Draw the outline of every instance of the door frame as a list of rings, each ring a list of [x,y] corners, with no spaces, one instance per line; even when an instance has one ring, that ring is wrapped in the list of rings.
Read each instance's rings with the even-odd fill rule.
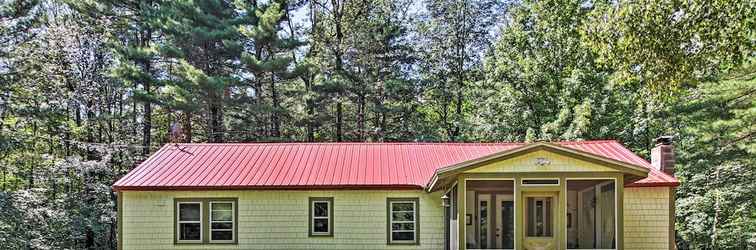
[[[561,249],[560,243],[561,227],[560,211],[561,203],[561,191],[522,191],[520,203],[524,212],[530,208],[526,209],[527,203],[527,199],[531,197],[536,198],[551,198],[552,202],[551,207],[551,237],[529,237],[527,233],[528,229],[528,223],[527,216],[523,213],[521,214],[522,226],[522,231],[523,247],[527,247],[525,246],[529,239],[544,241],[551,241],[553,245],[553,249]]]
[[[513,229],[514,237],[514,245],[516,250],[519,239],[519,229],[517,222],[518,203],[520,186],[519,183],[519,178],[513,177],[465,177],[459,176],[457,182],[458,186],[462,186],[464,194],[464,198],[460,198],[461,201],[466,201],[466,189],[468,181],[511,181],[513,186],[512,197],[514,204],[514,225]],[[474,209],[475,209],[473,221],[473,228],[475,232],[475,236],[476,242],[479,242],[478,219],[478,197],[479,191],[474,191]],[[466,213],[471,212],[466,210],[466,204],[464,204],[459,206],[459,208],[464,208],[464,210],[460,209],[459,212],[464,211],[465,215],[460,213],[460,218],[466,217]],[[466,247],[463,249],[474,250],[478,248],[466,248],[467,241],[466,236],[464,241],[460,241],[460,244]],[[459,219],[460,223],[460,228],[463,228],[466,223],[463,219]],[[466,234],[466,231],[459,230],[458,234]],[[483,191],[481,193],[485,193],[488,191]],[[461,237],[457,239],[461,240]],[[462,250],[462,247],[458,248]]]
[[[563,192],[566,198],[567,188],[567,181],[592,180],[603,180],[607,181],[599,184],[597,189],[594,192],[595,197],[598,197],[600,187],[607,185],[609,180],[614,182],[614,191],[615,205],[614,203],[615,220],[614,224],[615,230],[615,235],[614,239],[616,243],[615,248],[609,250],[625,249],[623,244],[624,240],[623,233],[625,232],[620,233],[620,227],[622,227],[623,220],[620,218],[624,218],[623,212],[624,208],[624,184],[620,184],[620,181],[624,181],[622,177],[565,177],[564,179]],[[562,240],[566,250],[574,250],[566,247],[569,239],[566,237]],[[578,202],[580,203],[582,199],[582,192],[586,190],[582,190],[578,192]],[[560,215],[566,216],[567,212],[567,207],[565,203],[564,209]],[[598,218],[600,214],[593,215]],[[594,224],[599,223],[595,219]],[[598,239],[598,236],[594,237]],[[595,229],[597,231],[601,230]]]
[[[514,219],[514,209],[516,209],[515,201],[515,193],[509,194],[498,191],[475,191],[475,213],[473,227],[474,225],[476,243],[480,246],[480,228],[481,230],[480,221],[480,195],[490,195],[487,206],[488,214],[488,234],[487,249],[496,250],[512,250],[508,248],[491,247],[496,245],[499,240],[495,237],[496,232],[496,228],[499,224],[500,210],[496,209],[499,205],[497,198],[500,197],[508,197],[508,199],[504,199],[500,201],[509,201],[513,202],[513,217]],[[513,219],[513,233],[514,235],[515,222]],[[516,237],[514,237],[513,242],[516,241]],[[483,248],[474,248],[478,250]],[[493,245],[489,244],[493,242]]]

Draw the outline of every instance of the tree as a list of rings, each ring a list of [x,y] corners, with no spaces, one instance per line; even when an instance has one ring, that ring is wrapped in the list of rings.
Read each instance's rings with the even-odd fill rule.
[[[654,96],[668,99],[676,96],[676,91],[693,86],[702,81],[710,79],[732,67],[740,65],[744,58],[751,56],[754,47],[753,32],[756,19],[756,4],[752,1],[716,1],[704,0],[682,1],[614,1],[598,2],[591,14],[591,21],[583,26],[583,39],[599,56],[599,62],[615,69],[611,79],[617,85],[632,85],[639,84],[648,88]]]
[[[290,36],[285,38],[280,35],[283,29],[282,23],[286,20],[285,11],[288,7],[284,1],[275,1],[269,4],[258,6],[250,4],[243,7],[246,14],[242,17],[247,19],[246,24],[240,27],[243,35],[249,47],[242,55],[241,59],[245,68],[245,72],[251,75],[252,79],[246,80],[245,84],[241,84],[236,99],[235,127],[244,130],[253,130],[254,126],[261,127],[269,127],[268,132],[259,136],[279,140],[282,134],[282,120],[289,120],[290,107],[281,107],[285,97],[282,93],[282,85],[301,75],[306,68],[294,64],[293,52],[302,44],[296,37]],[[257,121],[249,119],[257,117]]]
[[[756,185],[753,181],[756,176],[756,140],[756,68],[752,64],[731,72],[721,80],[702,83],[698,87],[687,92],[687,102],[676,105],[673,110],[684,115],[679,133],[680,141],[678,149],[679,154],[676,174],[682,183],[677,192],[677,208],[676,213],[678,234],[681,239],[677,242],[680,249],[747,249],[756,243],[756,202]]]
[[[430,0],[424,2],[428,13],[423,16],[417,28],[419,39],[416,48],[425,48],[420,53],[420,72],[423,82],[427,85],[426,98],[431,104],[434,119],[444,131],[445,138],[451,141],[464,140],[462,128],[469,126],[465,106],[470,102],[465,99],[465,95],[470,91],[472,83],[480,79],[480,69],[483,56],[489,48],[492,31],[496,25],[497,19],[495,14],[501,7],[498,1],[485,0],[473,1],[440,1]]]
[[[238,78],[234,76],[242,49],[241,35],[238,28],[242,20],[230,2],[222,0],[210,1],[174,1],[164,4],[161,8],[161,32],[165,34],[165,40],[160,49],[164,57],[176,64],[171,73],[171,79],[164,81],[167,87],[164,103],[175,109],[184,111],[186,115],[188,137],[191,138],[191,116],[203,105],[208,115],[207,120],[207,137],[210,142],[222,142],[225,134],[224,110],[229,88],[238,84]]]

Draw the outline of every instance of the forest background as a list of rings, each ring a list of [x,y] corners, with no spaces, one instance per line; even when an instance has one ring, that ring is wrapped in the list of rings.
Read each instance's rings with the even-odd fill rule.
[[[656,136],[675,135],[678,179],[676,221],[678,249],[755,249],[756,241],[756,69],[754,62],[756,2],[749,0],[606,0],[289,0],[176,0],[0,0],[0,225],[0,249],[114,249],[116,245],[116,197],[109,186],[162,145],[175,142],[493,142],[616,139],[647,159]]]

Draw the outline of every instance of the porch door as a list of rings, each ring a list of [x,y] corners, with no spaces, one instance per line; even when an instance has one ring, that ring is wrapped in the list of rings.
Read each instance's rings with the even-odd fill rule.
[[[496,224],[496,242],[495,244],[497,249],[514,249],[514,203],[512,195],[496,195],[496,209],[497,213]]]
[[[559,227],[555,218],[559,213],[557,213],[558,207],[558,192],[551,193],[527,193],[523,195],[523,224],[525,235],[523,247],[528,250],[551,250],[558,249],[557,235]]]
[[[492,194],[478,194],[478,198],[477,215],[478,219],[476,228],[478,241],[477,249],[514,249],[514,204],[513,195],[509,194],[500,194],[494,193]]]

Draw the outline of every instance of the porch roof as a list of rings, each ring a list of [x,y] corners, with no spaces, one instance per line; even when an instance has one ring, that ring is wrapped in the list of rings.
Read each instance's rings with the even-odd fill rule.
[[[524,143],[245,143],[241,144],[167,144],[113,185],[114,190],[192,190],[215,189],[348,189],[381,188],[391,189],[406,188],[417,189],[424,188],[439,169],[494,154],[532,145]],[[627,186],[673,186],[679,184],[675,178],[653,168],[649,162],[633,153],[615,140],[600,140],[596,141],[557,142],[556,145],[600,158],[618,162],[648,170],[648,176]]]

